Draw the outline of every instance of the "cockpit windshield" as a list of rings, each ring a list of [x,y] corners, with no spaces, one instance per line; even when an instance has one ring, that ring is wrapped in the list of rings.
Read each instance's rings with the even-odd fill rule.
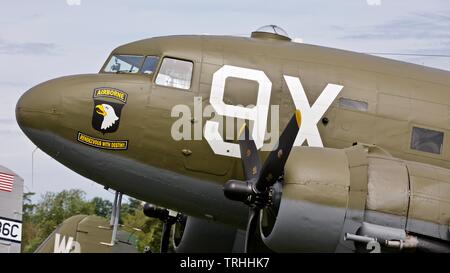
[[[141,67],[144,60],[144,56],[128,55],[113,55],[110,59],[108,63],[104,68],[104,72],[113,73],[129,73],[134,74],[138,73]]]

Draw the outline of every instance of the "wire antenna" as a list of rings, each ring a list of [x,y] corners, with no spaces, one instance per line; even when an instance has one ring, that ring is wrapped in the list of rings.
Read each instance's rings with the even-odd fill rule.
[[[35,152],[39,149],[36,145],[36,147],[32,152],[32,156],[31,154],[32,159],[31,162],[32,160],[31,165],[32,163],[31,170],[32,168],[31,173],[32,179],[31,179],[32,184],[31,188],[34,189],[34,158]]]

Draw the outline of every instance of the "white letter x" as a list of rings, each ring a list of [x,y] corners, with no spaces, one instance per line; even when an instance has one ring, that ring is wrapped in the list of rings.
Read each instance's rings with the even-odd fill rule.
[[[344,87],[340,85],[328,84],[321,94],[317,99],[312,107],[310,105],[307,97],[299,78],[283,75],[294,102],[296,108],[300,110],[302,115],[302,123],[295,141],[294,146],[301,146],[306,139],[309,146],[318,147],[324,147],[317,126],[317,124],[332,103]]]

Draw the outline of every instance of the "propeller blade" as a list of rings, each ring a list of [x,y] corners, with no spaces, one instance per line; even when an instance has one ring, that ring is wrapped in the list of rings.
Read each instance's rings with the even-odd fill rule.
[[[274,184],[282,173],[286,162],[292,148],[300,127],[301,125],[301,112],[297,109],[295,113],[292,117],[284,130],[281,135],[278,142],[277,148],[272,151],[267,158],[261,170],[261,173],[255,185],[256,190],[260,192],[265,192],[267,188],[268,188]]]
[[[252,249],[251,248],[253,240],[253,236],[254,237],[256,233],[256,229],[258,226],[260,211],[261,210],[257,207],[251,207],[249,213],[248,221],[247,226],[245,242],[245,253],[250,253]]]
[[[257,150],[256,146],[253,140],[251,139],[249,131],[248,126],[244,123],[240,130],[238,143],[240,148],[243,169],[244,171],[244,176],[246,181],[255,180],[258,178],[261,168],[261,164],[259,156]]]
[[[283,172],[286,162],[298,133],[301,123],[301,112],[297,110],[280,136],[276,149],[269,154],[261,169],[260,159],[254,141],[250,139],[248,127],[244,124],[239,133],[239,143],[245,179],[245,181],[233,180],[229,180],[224,186],[224,193],[227,198],[231,200],[240,201],[250,206],[245,242],[245,252],[248,253],[257,249],[258,239],[262,239],[260,233],[257,229],[259,222],[261,208],[267,205],[269,188],[274,185]]]

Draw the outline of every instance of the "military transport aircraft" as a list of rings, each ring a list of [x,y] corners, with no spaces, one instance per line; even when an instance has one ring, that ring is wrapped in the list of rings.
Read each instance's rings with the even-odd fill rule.
[[[42,150],[72,170],[107,187],[148,202],[146,214],[164,220],[166,236],[175,223],[175,246],[177,252],[330,252],[399,251],[450,252],[450,72],[425,67],[359,53],[293,42],[281,28],[270,25],[253,32],[250,37],[211,36],[205,35],[156,37],[127,44],[113,50],[99,73],[58,78],[33,87],[19,99],[16,109],[17,121],[25,134]]]

